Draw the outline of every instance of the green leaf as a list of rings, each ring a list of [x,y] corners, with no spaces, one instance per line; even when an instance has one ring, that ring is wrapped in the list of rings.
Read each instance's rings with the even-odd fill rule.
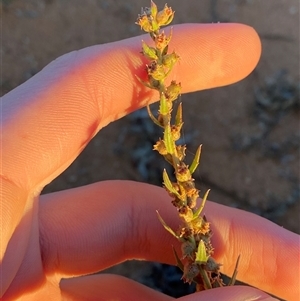
[[[180,237],[178,236],[177,235],[164,221],[157,210],[156,210],[159,220],[165,229],[176,238],[180,240]]]
[[[162,56],[166,55],[168,52],[168,45],[163,49],[162,54]]]
[[[159,113],[163,115],[171,114],[170,113],[170,108],[171,106],[164,93],[162,91],[160,99]]]
[[[164,137],[164,142],[168,153],[172,155],[175,153],[175,143],[172,136],[170,124],[168,124],[165,126]]]
[[[175,124],[176,126],[180,126],[181,127],[183,123],[182,120],[183,119],[182,116],[182,104],[181,102],[178,106],[175,118]]]
[[[156,50],[154,47],[150,47],[143,41],[142,40],[142,45],[143,53],[148,59],[153,60],[157,60],[158,58]]]
[[[240,258],[240,254],[237,259],[234,271],[232,276],[228,284],[228,286],[233,286],[235,284],[236,278],[238,271],[238,267]]]
[[[180,268],[183,273],[184,271],[184,266],[179,257],[173,245],[172,247],[173,251],[177,266]]]
[[[156,4],[151,0],[151,9],[150,7],[151,12],[151,16],[154,18],[156,18],[157,12],[158,10]]]
[[[154,123],[160,127],[163,128],[163,127],[155,117],[152,113],[149,105],[147,105],[147,111],[149,116],[153,123]]]
[[[153,19],[151,22],[152,28],[152,29],[154,32],[159,30],[160,29],[160,25],[156,22],[157,21]]]
[[[202,145],[200,145],[197,150],[192,163],[189,168],[191,174],[193,174],[195,171],[199,164],[201,152]]]
[[[205,264],[207,261],[209,257],[208,255],[207,257],[206,248],[203,240],[200,240],[198,247],[198,249],[196,253],[196,257],[195,262],[197,262],[199,264]]]
[[[174,194],[180,198],[180,194],[178,192],[173,186],[171,182],[167,173],[166,169],[164,169],[163,172],[163,179],[165,187],[166,187],[169,192]]]
[[[199,217],[205,205],[208,195],[210,191],[210,189],[208,189],[205,194],[202,200],[200,207],[195,211],[193,219],[195,219]]]

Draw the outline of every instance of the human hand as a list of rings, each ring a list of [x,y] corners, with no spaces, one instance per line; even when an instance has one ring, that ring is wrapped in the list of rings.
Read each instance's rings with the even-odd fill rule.
[[[169,300],[173,299],[122,277],[109,275],[96,275],[72,278],[93,273],[125,260],[135,258],[175,264],[173,256],[168,246],[177,245],[172,236],[167,233],[158,221],[155,210],[159,209],[166,222],[175,228],[178,224],[177,216],[166,200],[166,193],[163,189],[145,184],[126,181],[107,181],[38,197],[41,190],[71,164],[94,135],[107,124],[155,100],[156,95],[140,84],[135,77],[136,72],[142,74],[144,63],[140,54],[141,36],[119,42],[91,47],[65,55],[57,59],[28,81],[3,97],[2,104],[2,139],[1,238],[1,300],[116,300]],[[238,254],[242,254],[238,275],[239,279],[261,289],[288,300],[298,300],[299,236],[252,214],[208,202],[205,211],[211,222],[214,233],[213,242],[216,249],[215,258],[223,264],[223,272],[231,274]],[[227,85],[242,79],[254,69],[260,55],[260,42],[255,32],[249,27],[235,24],[196,25],[175,26],[171,45],[181,56],[181,63],[175,67],[170,77],[182,83],[183,92],[187,92]],[[265,294],[253,288],[236,286],[211,290],[184,297],[181,300],[267,300]]]

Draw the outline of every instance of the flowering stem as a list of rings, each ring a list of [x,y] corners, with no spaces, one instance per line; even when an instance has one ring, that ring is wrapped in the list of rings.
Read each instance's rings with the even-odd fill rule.
[[[172,35],[172,29],[168,37],[160,28],[171,23],[174,17],[174,11],[167,5],[159,12],[156,5],[152,0],[150,8],[143,8],[136,22],[144,31],[149,33],[155,47],[142,43],[142,52],[149,60],[146,69],[148,80],[144,82],[140,80],[145,86],[158,91],[160,100],[159,104],[158,117],[154,116],[148,106],[148,112],[152,121],[163,129],[163,137],[158,140],[154,146],[154,150],[158,151],[174,169],[176,181],[171,181],[167,171],[163,170],[163,185],[172,199],[171,203],[175,206],[182,222],[179,231],[175,232],[166,224],[157,211],[158,217],[164,228],[177,239],[181,242],[181,259],[173,248],[174,253],[177,264],[183,271],[182,281],[190,283],[195,282],[197,291],[224,286],[219,270],[220,266],[213,258],[213,248],[211,242],[212,231],[210,229],[210,225],[205,216],[201,216],[209,191],[205,192],[200,208],[196,208],[199,191],[196,187],[192,175],[199,164],[201,152],[201,144],[198,148],[190,166],[184,162],[186,146],[175,143],[180,139],[183,122],[182,117],[182,103],[178,105],[175,116],[172,116],[173,108],[173,103],[181,93],[181,84],[173,81],[167,87],[165,82],[167,77],[180,57],[174,52],[168,54],[168,48]],[[232,283],[233,286],[237,270],[237,264],[236,266]],[[173,125],[170,120],[174,120]]]

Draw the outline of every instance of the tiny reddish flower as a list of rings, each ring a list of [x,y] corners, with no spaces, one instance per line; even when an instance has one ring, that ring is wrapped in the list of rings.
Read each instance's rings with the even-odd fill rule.
[[[165,26],[171,23],[174,17],[174,13],[175,13],[172,9],[172,8],[165,5],[164,9],[158,12],[156,18],[156,20],[159,26]]]
[[[148,74],[154,78],[156,80],[162,80],[166,78],[166,73],[162,65],[157,65],[155,66],[157,67],[148,69]]]
[[[136,23],[136,24],[140,26],[142,30],[146,32],[150,32],[153,31],[152,23],[149,20],[148,16],[145,13],[144,15],[140,15]]]
[[[190,181],[192,178],[189,170],[187,165],[183,162],[179,162],[181,163],[177,165],[177,166],[175,174],[176,175],[176,179],[180,182]]]
[[[155,36],[155,44],[157,49],[161,50],[165,49],[165,48],[169,43],[171,39],[172,35],[171,33],[169,37],[166,36],[164,32],[161,33]]]

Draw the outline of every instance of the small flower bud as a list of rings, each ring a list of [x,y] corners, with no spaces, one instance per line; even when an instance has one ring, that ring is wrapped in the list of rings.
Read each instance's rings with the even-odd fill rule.
[[[166,155],[168,152],[167,151],[163,140],[159,139],[153,147],[153,150],[155,150],[159,152],[159,154],[164,155]]]
[[[199,190],[196,189],[194,184],[193,180],[189,181],[188,181],[184,183],[183,184],[183,185],[185,189],[187,197],[187,204],[190,208],[194,208],[196,205],[197,200],[199,196]]]
[[[183,227],[185,228],[180,229],[179,236],[187,240],[191,238],[190,237],[194,235],[193,229],[187,227]]]
[[[209,241],[210,235],[210,225],[209,223],[204,221],[202,218],[198,217],[198,218],[193,220],[191,224],[193,228],[194,232],[200,235],[207,235]],[[205,237],[201,238],[206,242],[207,239]]]
[[[185,145],[176,145],[176,149],[178,158],[181,162],[184,159],[186,154],[185,155],[186,147]]]
[[[174,198],[171,202],[173,206],[179,209],[183,206],[183,202],[179,197],[172,195],[171,194],[172,198],[173,196]]]
[[[178,141],[176,140],[180,139],[181,135],[181,133],[180,133],[182,125],[180,126],[172,125],[171,128],[171,133],[174,141]]]
[[[187,194],[190,194],[194,189],[195,191],[195,185],[194,180],[189,180],[191,181],[187,181],[183,183],[182,184],[182,185],[184,188]]]
[[[199,196],[199,192],[197,189],[193,195],[187,195],[187,205],[191,208],[195,208],[197,204],[197,200]]]
[[[152,47],[149,47],[143,40],[142,42],[142,47],[143,53],[148,59],[152,60],[156,60],[158,59],[156,51],[156,49]]]
[[[172,185],[174,189],[178,192],[180,192],[180,185],[179,187],[178,183],[174,182],[172,182]]]
[[[179,95],[181,91],[181,85],[179,82],[178,84],[174,81],[172,81],[170,85],[167,88],[167,90],[166,94],[169,100],[172,101],[173,101],[178,98]]]
[[[193,212],[191,208],[190,210],[190,208],[186,206],[182,206],[178,211],[180,217],[186,222],[190,222],[193,218]]]
[[[161,85],[159,81],[155,79],[150,76],[149,75],[148,81],[149,79],[149,87],[153,89],[159,90],[159,89]]]
[[[175,174],[176,175],[176,179],[180,182],[190,181],[192,179],[191,174],[189,170],[187,165],[183,162],[179,162],[181,163],[177,165],[177,166]]]
[[[167,37],[164,33],[164,32],[161,33],[155,36],[155,45],[157,49],[162,50],[168,45],[171,39],[171,33],[169,37]]]
[[[189,241],[184,241],[186,242],[183,242],[181,246],[181,250],[183,255],[183,259],[187,257],[193,258],[192,257],[194,256],[196,249],[195,243],[194,245],[193,243]]]
[[[187,263],[184,267],[184,273],[182,277],[183,281],[188,283],[191,284],[193,280],[199,273],[200,272],[199,269],[198,265],[195,263]]]
[[[175,13],[172,9],[172,8],[165,5],[164,9],[163,10],[158,12],[156,16],[156,20],[159,26],[165,26],[171,23],[174,17],[174,13]]]
[[[205,265],[204,264],[204,269],[209,272],[211,272],[218,273],[220,269],[220,265],[221,266],[223,265],[218,263],[211,257],[209,257],[209,258]]]
[[[179,61],[180,57],[174,52],[173,53],[164,55],[162,62],[164,66],[168,67],[170,69]]]
[[[148,68],[148,75],[149,75],[154,79],[160,81],[160,80],[164,80],[166,78],[166,74],[164,69],[162,65],[159,65],[157,63],[154,69],[153,66],[150,66],[150,68]]]
[[[139,15],[138,19],[136,23],[136,24],[140,26],[143,31],[147,32],[151,32],[153,31],[152,22],[151,22],[146,14],[142,14],[144,15]]]

